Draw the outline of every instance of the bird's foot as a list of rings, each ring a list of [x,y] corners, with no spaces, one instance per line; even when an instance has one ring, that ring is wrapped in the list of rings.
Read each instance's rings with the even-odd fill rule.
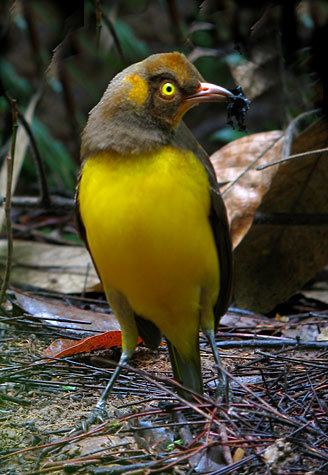
[[[221,377],[216,381],[215,394],[215,399],[220,402],[228,404],[231,399],[231,394],[232,396],[231,390],[228,379],[225,377]]]
[[[95,408],[86,419],[82,420],[75,428],[73,433],[82,433],[87,432],[90,430],[91,426],[97,423],[102,423],[106,421],[109,417],[105,405],[105,403],[99,402],[98,403]]]

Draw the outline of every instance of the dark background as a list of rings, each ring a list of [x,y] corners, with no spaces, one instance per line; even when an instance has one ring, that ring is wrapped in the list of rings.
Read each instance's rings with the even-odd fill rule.
[[[0,4],[0,51],[1,93],[17,100],[19,110],[23,113],[36,91],[42,91],[31,126],[45,166],[51,191],[72,196],[79,162],[80,134],[85,124],[88,112],[98,101],[112,77],[125,67],[153,53],[176,50],[183,51],[202,73],[206,81],[230,87],[240,84],[253,102],[247,120],[247,134],[286,127],[291,119],[303,112],[319,106],[326,108],[323,86],[327,79],[325,70],[328,20],[328,6],[326,1],[250,1],[143,0],[99,1],[20,0],[15,2],[2,0]],[[185,120],[209,153],[244,134],[227,126],[226,110],[221,106],[206,105],[191,111]],[[0,99],[0,161],[7,155],[11,131],[11,109],[3,95]],[[17,192],[25,194],[36,194],[38,186],[35,166],[30,156],[25,161]]]

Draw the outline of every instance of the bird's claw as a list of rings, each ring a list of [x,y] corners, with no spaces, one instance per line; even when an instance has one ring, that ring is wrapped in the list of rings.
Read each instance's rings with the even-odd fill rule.
[[[228,379],[224,376],[225,377],[221,377],[216,380],[215,395],[216,400],[223,402],[228,403],[231,397],[231,392],[230,385]]]
[[[87,419],[82,420],[80,424],[75,428],[75,432],[82,433],[87,432],[91,427],[93,425],[97,423],[102,423],[109,418],[105,405],[99,403],[91,413]]]

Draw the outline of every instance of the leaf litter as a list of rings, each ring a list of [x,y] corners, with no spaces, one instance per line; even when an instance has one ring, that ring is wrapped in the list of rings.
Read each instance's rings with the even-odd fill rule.
[[[14,327],[3,321],[2,328],[1,388],[2,392],[2,436],[0,461],[17,473],[59,473],[75,469],[80,473],[99,473],[100,467],[111,473],[125,473],[130,469],[151,470],[168,473],[176,467],[183,472],[192,464],[195,473],[233,473],[244,468],[252,473],[265,473],[269,448],[281,440],[292,446],[295,457],[274,458],[282,474],[303,473],[327,465],[328,429],[327,409],[328,387],[327,371],[328,367],[327,349],[311,352],[281,346],[278,351],[258,347],[256,351],[240,348],[221,351],[226,370],[231,380],[232,394],[228,403],[215,399],[215,385],[216,373],[206,341],[201,339],[204,378],[206,382],[206,396],[197,398],[191,403],[181,401],[176,395],[171,379],[166,350],[163,346],[155,353],[140,346],[127,371],[123,373],[109,401],[110,419],[104,423],[93,426],[90,432],[76,437],[72,431],[77,423],[89,414],[115,365],[108,362],[119,357],[119,352],[114,349],[57,360],[44,358],[43,351],[51,339],[51,326],[43,327],[45,335],[33,335],[34,328],[27,325]],[[233,310],[225,316],[218,337],[219,341],[261,337],[278,339],[286,322],[252,314],[239,317]]]
[[[223,183],[222,194],[226,204],[231,225],[235,267],[235,304],[240,307],[260,312],[267,312],[299,290],[318,272],[328,263],[327,228],[328,203],[327,170],[326,162],[327,156],[328,130],[326,120],[322,118],[316,121],[297,136],[293,143],[292,153],[300,153],[319,149],[324,151],[314,156],[292,160],[260,170],[262,164],[272,164],[280,161],[282,150],[282,143],[288,139],[278,131],[265,132],[244,137],[226,145],[211,157],[219,183]]]

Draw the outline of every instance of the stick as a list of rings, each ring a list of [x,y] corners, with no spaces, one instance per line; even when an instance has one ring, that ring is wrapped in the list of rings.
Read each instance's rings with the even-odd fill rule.
[[[50,193],[47,180],[45,168],[33,133],[30,126],[26,120],[23,114],[18,110],[18,117],[20,122],[28,136],[30,140],[30,144],[34,159],[36,163],[37,167],[36,166],[39,179],[40,191],[40,199],[39,204],[43,207],[50,207],[51,203]]]
[[[22,113],[17,108],[17,113],[19,121],[24,129],[29,138],[31,148],[36,165],[38,175],[39,179],[40,193],[40,205],[46,208],[50,206],[51,202],[50,194],[47,180],[46,175],[45,169],[38,146],[31,128],[29,124]],[[11,105],[11,99],[5,91],[1,83],[2,94],[10,107]]]
[[[234,185],[251,169],[254,167],[255,163],[259,161],[271,148],[283,138],[284,138],[284,135],[282,134],[275,139],[257,156],[255,158],[235,179],[228,185],[222,193],[222,196],[225,196]]]
[[[270,167],[276,165],[292,160],[298,158],[306,158],[314,155],[321,154],[325,152],[328,152],[328,147],[325,148],[309,151],[304,152],[291,155],[287,158],[283,158],[275,162],[270,163],[261,165],[255,168],[259,171]]]
[[[328,349],[328,341],[302,341],[295,339],[295,340],[283,338],[279,339],[256,339],[244,340],[218,341],[216,345],[220,348],[242,348],[253,347],[258,348],[262,347],[273,348],[287,346],[293,346],[298,347],[295,349]]]
[[[14,196],[11,201],[13,206],[20,208],[38,208],[49,209],[53,208],[58,209],[70,211],[74,208],[74,200],[71,198],[67,198],[59,196],[50,195],[50,202],[46,202],[40,203],[40,199],[38,197],[26,196]],[[0,202],[0,208],[4,204],[5,201]]]
[[[11,198],[12,186],[13,170],[15,151],[17,130],[18,126],[17,121],[18,116],[17,109],[17,104],[15,99],[11,99],[12,125],[12,133],[11,150],[10,155],[8,154],[6,158],[7,166],[7,177],[6,192],[5,213],[6,221],[7,243],[7,257],[5,271],[0,294],[0,304],[1,306],[5,298],[6,291],[9,283],[12,259],[13,245],[13,240],[11,220]]]

